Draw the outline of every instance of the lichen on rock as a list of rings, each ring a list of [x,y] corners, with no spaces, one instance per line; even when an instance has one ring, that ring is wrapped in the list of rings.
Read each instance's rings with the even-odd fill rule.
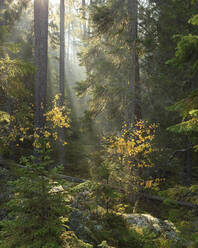
[[[153,232],[157,235],[162,236],[167,239],[169,239],[175,241],[180,241],[179,232],[176,228],[173,223],[167,220],[164,221],[152,216],[153,215],[147,214],[123,214],[123,217],[130,226],[135,229],[139,228],[140,229],[147,229]]]

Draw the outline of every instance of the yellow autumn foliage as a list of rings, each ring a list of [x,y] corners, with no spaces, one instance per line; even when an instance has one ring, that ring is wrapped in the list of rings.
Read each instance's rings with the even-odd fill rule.
[[[49,111],[45,114],[47,123],[48,122],[52,122],[51,123],[54,129],[55,128],[69,128],[70,126],[70,120],[68,116],[69,116],[70,112],[68,111],[66,111],[66,107],[64,106],[60,107],[59,105],[58,107],[58,103],[60,96],[61,95],[56,95],[54,101],[53,100],[54,107]]]
[[[108,142],[108,148],[107,150],[109,154],[118,156],[124,162],[130,163],[133,166],[137,166],[137,163],[140,167],[149,166],[147,167],[152,166],[152,163],[148,164],[148,162],[146,166],[144,158],[148,159],[148,155],[152,152],[152,142],[155,136],[155,132],[156,126],[155,124],[150,124],[149,126],[147,121],[139,120],[135,125],[135,126],[129,129],[124,125],[122,130],[121,132],[121,136],[117,136],[111,137],[105,140]],[[138,155],[141,155],[144,159],[140,162],[140,159],[138,159],[138,163],[135,161]]]
[[[52,142],[58,140],[58,128],[70,128],[70,123],[69,112],[65,106],[61,107],[58,104],[59,99],[60,95],[56,95],[54,99],[52,109],[48,111],[45,115],[46,121],[45,126],[43,130],[34,129],[32,124],[33,120],[34,112],[34,106],[27,106],[27,115],[19,115],[17,111],[11,116],[9,117],[9,121],[5,124],[0,125],[0,147],[9,147],[10,144],[15,144],[19,148],[23,142],[28,141],[32,142],[33,147],[37,149],[43,148],[44,145],[46,149],[52,148]],[[64,146],[68,143],[65,140],[61,141]],[[42,137],[42,142],[41,140]]]
[[[45,114],[46,122],[44,129],[41,135],[37,134],[40,132],[41,134],[41,130],[35,130],[34,135],[34,141],[33,145],[34,147],[39,149],[42,147],[46,149],[50,149],[52,146],[52,142],[57,140],[59,139],[58,130],[58,128],[66,128],[66,129],[70,127],[70,121],[71,123],[69,116],[70,112],[66,110],[66,106],[62,106],[60,107],[58,103],[60,98],[60,95],[56,95],[53,101],[53,108],[50,110]],[[66,145],[68,143],[64,140],[59,140],[62,144],[62,145]]]
[[[105,147],[107,159],[110,163],[115,163],[116,165],[115,173],[114,178],[117,178],[121,184],[129,185],[125,187],[129,187],[134,190],[138,190],[141,188],[151,188],[155,184],[156,186],[156,180],[152,179],[150,173],[147,171],[154,166],[151,155],[154,150],[153,143],[157,126],[156,124],[149,124],[147,121],[141,120],[134,125],[129,127],[125,124],[124,124],[120,135],[113,136],[106,138],[104,138],[105,142]]]

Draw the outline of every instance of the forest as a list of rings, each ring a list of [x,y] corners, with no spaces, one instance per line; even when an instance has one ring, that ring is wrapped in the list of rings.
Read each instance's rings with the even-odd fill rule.
[[[0,248],[198,248],[198,72],[198,0],[0,0]]]

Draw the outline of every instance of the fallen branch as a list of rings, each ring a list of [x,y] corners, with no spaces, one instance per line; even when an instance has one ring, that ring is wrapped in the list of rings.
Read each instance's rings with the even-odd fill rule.
[[[197,208],[198,210],[198,205],[196,204],[191,203],[187,202],[180,201],[176,200],[169,199],[164,197],[154,196],[156,195],[151,195],[143,193],[141,193],[141,196],[150,200],[155,200],[163,202],[167,200],[173,201],[176,204],[180,206],[182,206],[192,208]]]
[[[168,160],[168,165],[174,157],[179,153],[180,153],[186,152],[192,149],[194,147],[192,145],[184,149],[177,150],[170,156]]]
[[[24,168],[26,167],[17,163],[12,160],[5,159],[1,157],[0,158],[0,167],[2,167],[8,169],[13,169],[17,167],[18,168]],[[62,174],[58,174],[53,178],[56,179],[62,179],[70,182],[77,183],[82,183],[86,181],[88,181],[87,180],[74,177],[68,176]],[[163,202],[167,200],[169,200],[168,198],[156,196],[157,195],[150,195],[145,193],[141,193],[141,197],[146,198],[150,200],[154,200]],[[197,208],[198,210],[198,205],[196,204],[191,203],[187,202],[179,201],[170,199],[171,202],[171,200],[176,204],[180,206],[182,206],[192,208]]]
[[[82,183],[86,181],[87,181],[87,180],[74,177],[68,176],[62,174],[58,174],[53,178],[56,179],[63,179],[70,182],[78,183]]]

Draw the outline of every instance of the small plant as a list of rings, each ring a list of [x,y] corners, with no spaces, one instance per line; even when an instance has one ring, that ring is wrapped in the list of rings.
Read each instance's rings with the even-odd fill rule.
[[[56,97],[54,103],[54,108],[46,114],[46,124],[44,130],[35,130],[33,146],[35,154],[28,157],[22,157],[20,162],[23,166],[18,169],[17,179],[10,182],[12,189],[12,197],[8,204],[9,214],[8,219],[1,222],[2,229],[0,233],[0,248],[58,248],[62,246],[61,234],[65,231],[64,220],[68,213],[68,206],[66,205],[64,193],[58,189],[59,183],[56,175],[60,172],[61,168],[60,166],[52,167],[53,161],[50,156],[52,152],[51,144],[57,136],[56,127],[69,127],[69,119],[67,114],[63,115],[63,109],[59,109],[56,103],[59,97]],[[57,181],[53,181],[55,177]]]
[[[49,151],[41,151],[38,159],[31,155],[29,158],[22,158],[21,162],[24,164],[24,168],[19,169],[19,179],[9,183],[12,187],[13,198],[8,203],[8,208],[10,209],[9,218],[1,223],[2,226],[0,248],[13,248],[17,247],[20,248],[24,247],[29,248],[50,248],[48,247],[55,248],[61,247],[61,243],[60,236],[64,229],[62,225],[61,217],[67,215],[68,208],[65,203],[63,193],[58,191],[54,190],[59,184],[52,181],[53,175],[56,175],[58,169],[47,170],[46,167],[53,161],[50,161],[48,155]]]

